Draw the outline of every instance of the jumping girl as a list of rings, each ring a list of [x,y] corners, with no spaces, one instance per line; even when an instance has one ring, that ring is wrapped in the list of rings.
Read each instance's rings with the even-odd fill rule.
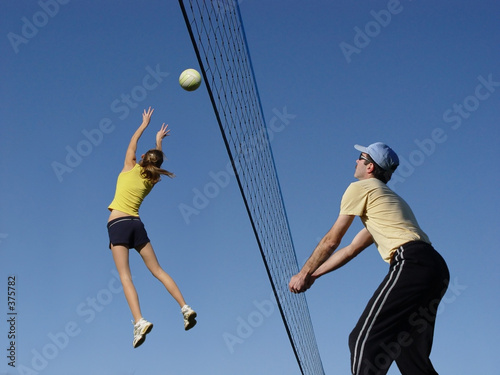
[[[133,348],[139,347],[144,341],[147,335],[153,328],[153,324],[142,317],[137,291],[133,283],[129,263],[129,249],[134,248],[141,256],[146,266],[151,272],[165,287],[179,305],[183,314],[185,331],[191,329],[196,323],[196,313],[186,303],[178,287],[174,281],[160,266],[144,226],[139,216],[139,209],[144,199],[163,175],[174,177],[173,173],[161,168],[163,162],[162,141],[169,133],[168,125],[163,124],[161,128],[156,135],[156,148],[148,150],[137,164],[136,153],[138,140],[148,126],[154,110],[150,108],[146,111],[145,109],[142,115],[143,121],[132,137],[126,152],[124,166],[118,177],[114,199],[108,208],[111,212],[107,224],[110,242],[110,247],[129,307],[133,316],[134,330]]]

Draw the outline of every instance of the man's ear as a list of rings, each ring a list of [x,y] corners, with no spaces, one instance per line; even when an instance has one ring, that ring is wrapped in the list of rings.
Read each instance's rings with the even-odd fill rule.
[[[366,171],[371,174],[373,174],[373,172],[375,168],[374,164],[373,163],[369,163],[367,166],[367,167]]]

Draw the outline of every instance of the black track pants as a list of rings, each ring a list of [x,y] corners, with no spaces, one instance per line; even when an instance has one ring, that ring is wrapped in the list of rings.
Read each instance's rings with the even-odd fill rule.
[[[445,261],[431,245],[420,241],[407,243],[399,248],[391,263],[389,272],[372,297],[349,338],[352,374],[357,375],[385,375],[394,360],[403,375],[437,375],[429,358],[431,350],[437,309],[440,301],[446,291],[449,281],[449,272]]]

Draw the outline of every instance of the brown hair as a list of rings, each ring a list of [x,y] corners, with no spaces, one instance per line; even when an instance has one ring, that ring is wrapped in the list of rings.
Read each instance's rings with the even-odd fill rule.
[[[367,159],[369,159],[369,161],[365,160],[364,163],[366,165],[370,163],[373,163],[374,167],[373,173],[374,177],[378,179],[384,183],[386,183],[391,179],[393,171],[388,171],[383,169],[371,158],[369,154],[366,154]]]
[[[164,159],[164,155],[162,151],[156,149],[152,149],[147,152],[139,163],[142,168],[141,175],[152,183],[155,184],[161,180],[161,175],[165,175],[172,178],[176,176],[173,173],[161,168]]]

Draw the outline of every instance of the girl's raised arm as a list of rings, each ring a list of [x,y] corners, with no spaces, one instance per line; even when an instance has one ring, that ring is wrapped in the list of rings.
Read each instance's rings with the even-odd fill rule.
[[[156,138],[156,149],[160,151],[162,151],[162,141],[165,137],[169,135],[170,131],[170,129],[168,129],[168,124],[167,126],[164,122],[161,128],[157,133]]]
[[[124,165],[124,170],[128,170],[132,169],[135,165],[137,161],[136,157],[137,145],[139,139],[142,135],[144,131],[150,123],[151,117],[154,111],[150,106],[148,110],[144,110],[142,115],[143,119],[142,123],[133,135],[128,146],[126,153]]]

